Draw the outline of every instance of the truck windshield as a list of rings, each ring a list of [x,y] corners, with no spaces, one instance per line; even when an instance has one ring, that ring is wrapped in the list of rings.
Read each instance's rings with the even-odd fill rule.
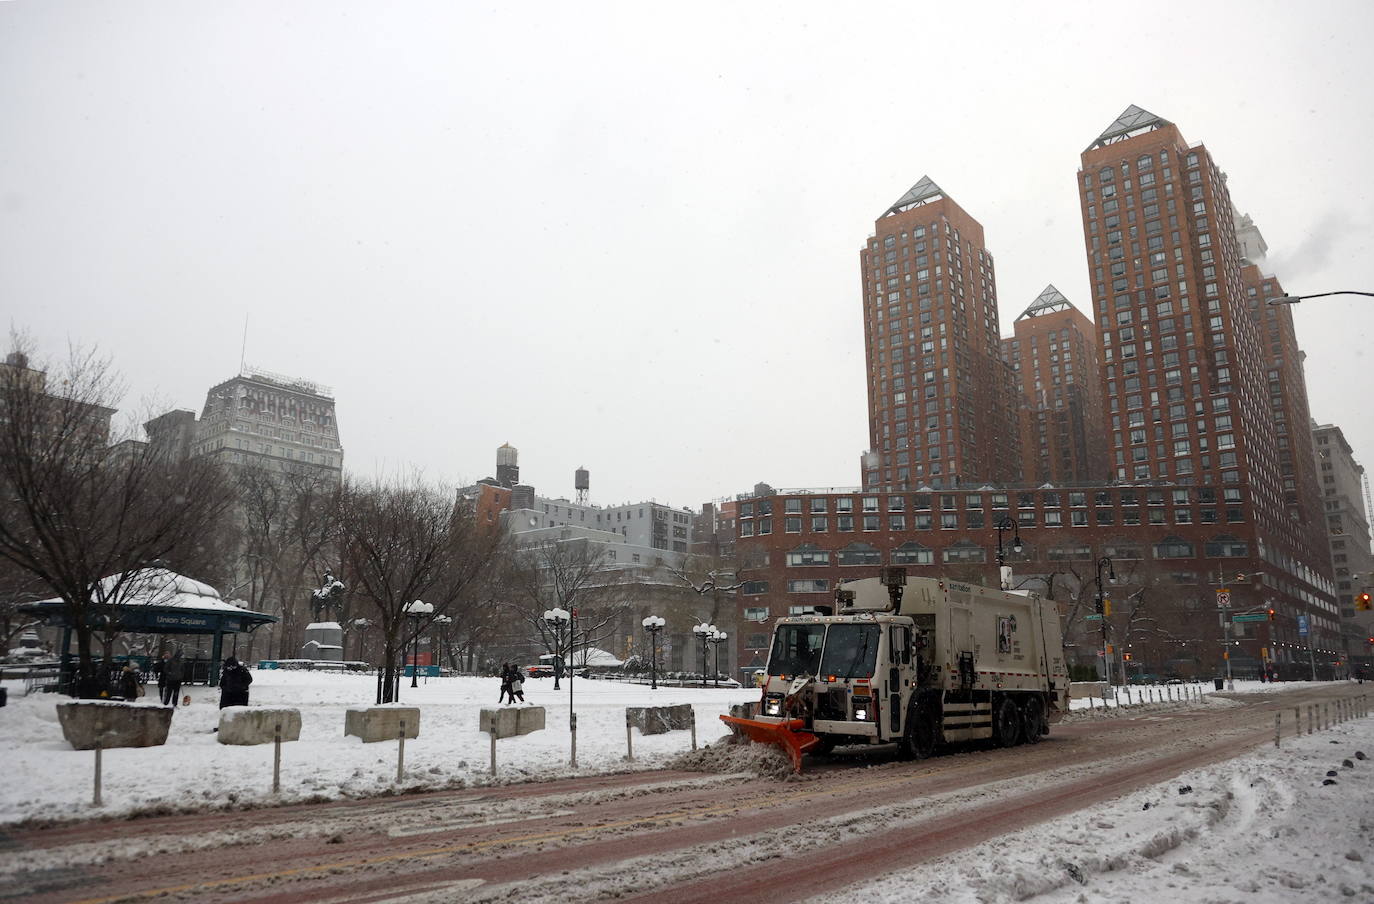
[[[817,674],[825,626],[820,624],[800,624],[796,625],[781,625],[777,629],[767,669],[768,675],[784,675]]]
[[[880,627],[872,624],[836,624],[829,627],[819,674],[841,678],[870,677],[874,674],[880,635]]]

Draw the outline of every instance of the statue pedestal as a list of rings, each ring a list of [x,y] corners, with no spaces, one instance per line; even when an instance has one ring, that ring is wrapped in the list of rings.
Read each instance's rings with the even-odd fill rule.
[[[329,661],[338,662],[343,660],[343,628],[336,622],[317,622],[307,626],[305,630],[306,641],[301,650],[301,658],[319,661]]]

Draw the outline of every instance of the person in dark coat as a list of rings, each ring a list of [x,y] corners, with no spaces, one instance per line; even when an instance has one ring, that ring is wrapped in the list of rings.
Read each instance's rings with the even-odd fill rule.
[[[167,706],[177,706],[179,695],[184,673],[184,664],[179,650],[174,653],[164,652],[159,671],[158,683],[162,705]]]
[[[140,695],[139,673],[132,663],[126,662],[119,674],[121,694],[128,701],[135,701]]]
[[[510,700],[512,704],[518,699],[521,704],[525,703],[523,691],[523,686],[524,674],[522,669],[517,665],[512,664],[510,674],[510,682],[509,686]]]
[[[249,702],[249,686],[253,680],[250,671],[232,656],[225,660],[220,678],[220,709],[230,706],[247,706]]]
[[[498,705],[506,704],[508,696],[511,703],[514,703],[514,696],[512,692],[512,669],[511,664],[507,662],[503,662],[501,666],[500,675],[501,684]]]

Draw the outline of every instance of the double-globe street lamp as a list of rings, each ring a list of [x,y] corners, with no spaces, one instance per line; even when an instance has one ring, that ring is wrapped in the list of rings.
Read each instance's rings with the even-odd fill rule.
[[[717,630],[710,636],[709,641],[714,648],[714,681],[716,686],[719,687],[719,657],[720,645],[726,642],[728,638],[727,632]]]
[[[1013,531],[1012,551],[1017,554],[1021,553],[1023,547],[1017,522],[1008,516],[1003,516],[995,525],[997,532],[997,551],[996,555],[999,574],[999,588],[1005,591],[1010,589],[1005,568],[1005,556],[1002,535],[1008,530]]]
[[[565,630],[567,638],[566,657],[561,660],[567,669],[569,697],[569,720],[571,753],[569,762],[574,769],[577,765],[576,750],[577,719],[574,709],[574,696],[572,663],[575,638],[575,629],[576,609],[570,611],[560,608],[553,608],[544,612],[543,619],[553,632],[555,639],[555,689],[558,689],[560,653]]]
[[[434,616],[431,624],[437,627],[439,635],[439,642],[435,644],[433,631],[431,631],[431,646],[434,652],[434,664],[439,666],[442,672],[442,653],[447,645],[448,638],[447,634],[449,625],[453,622],[452,617],[442,614]]]
[[[412,688],[418,687],[419,648],[420,620],[425,617],[433,614],[435,606],[417,599],[405,606],[404,610],[407,618],[413,621],[414,641],[412,663]]]
[[[650,634],[651,640],[651,689],[657,689],[657,671],[658,637],[667,622],[661,617],[654,615],[649,615],[642,620],[643,627]]]
[[[713,637],[717,632],[716,625],[703,622],[693,627],[693,634],[697,636],[701,645],[701,663],[702,687],[707,686],[706,670],[707,666],[707,651]]]

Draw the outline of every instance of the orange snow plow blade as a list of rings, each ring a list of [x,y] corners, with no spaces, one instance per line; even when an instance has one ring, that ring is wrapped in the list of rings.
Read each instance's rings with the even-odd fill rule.
[[[795,773],[800,773],[802,755],[820,742],[819,737],[804,730],[805,722],[801,719],[788,720],[778,723],[765,722],[721,714],[720,719],[727,724],[737,728],[754,742],[774,744],[782,747],[793,764]]]

